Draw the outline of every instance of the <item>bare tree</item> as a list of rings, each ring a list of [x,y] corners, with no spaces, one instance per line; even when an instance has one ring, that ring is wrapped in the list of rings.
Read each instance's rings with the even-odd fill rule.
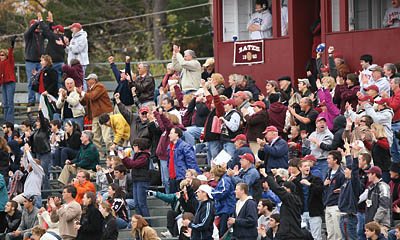
[[[167,21],[166,19],[166,15],[167,14],[163,13],[161,14],[157,14],[153,16],[153,28],[154,44],[153,42],[155,58],[158,59],[163,59],[163,42],[165,42],[165,37],[164,30],[163,26],[165,26]],[[165,11],[167,7],[168,1],[169,0],[153,0],[153,12],[156,12]]]

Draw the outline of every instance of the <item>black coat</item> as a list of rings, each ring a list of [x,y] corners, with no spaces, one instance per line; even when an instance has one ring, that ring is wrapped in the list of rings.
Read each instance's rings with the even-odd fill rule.
[[[78,231],[78,234],[76,238],[78,240],[96,240],[101,239],[104,222],[104,219],[102,215],[98,209],[92,204],[87,207],[86,212],[86,213],[82,215],[80,222],[81,227]]]
[[[240,211],[238,215],[236,213],[236,208],[234,213],[235,223],[233,226],[233,236],[237,239],[244,240],[257,239],[258,234],[257,229],[258,222],[257,203],[252,199],[248,199],[244,204]]]
[[[311,184],[309,188],[308,208],[310,216],[310,217],[323,216],[324,212],[323,197],[323,191],[324,189],[322,180],[318,177],[314,176],[310,174],[307,178],[307,179]]]
[[[38,129],[35,129],[33,133],[30,137],[30,141],[32,149],[32,152],[36,154],[43,154],[48,153],[51,151],[50,142],[50,126],[48,120],[44,118],[42,111],[39,111],[39,116],[40,126],[42,126]]]
[[[214,203],[210,200],[206,200],[208,201],[200,202],[200,203],[193,220],[188,227],[192,228],[192,234],[191,239],[205,240],[212,239],[213,229],[213,225],[215,214]]]
[[[41,23],[37,22],[33,24],[29,28],[24,34],[25,50],[25,60],[31,62],[40,62],[40,58],[44,52],[44,38],[41,32],[37,32],[35,31],[39,26],[39,24],[42,28],[45,24],[42,20]]]
[[[81,136],[81,132],[80,132],[76,130],[76,131],[73,132],[71,136],[68,136],[68,139],[65,140],[65,146],[78,151],[80,150],[81,142],[80,138]]]
[[[54,97],[57,97],[58,95],[58,74],[56,70],[50,66],[48,66],[41,70],[41,72],[43,72],[43,76],[44,88],[48,93]],[[37,73],[40,75],[42,73]]]
[[[58,34],[54,33],[52,29],[51,29],[54,24],[50,22],[48,26],[47,24],[42,24],[41,27],[43,27],[43,34],[48,40],[47,46],[45,52],[47,54],[51,56],[53,63],[57,63],[62,62],[64,63],[65,59],[65,50],[63,45],[58,45],[55,40],[61,40],[64,42],[64,37],[62,34]]]
[[[301,228],[301,222],[302,204],[301,200],[297,194],[287,192],[284,188],[279,186],[271,176],[267,176],[267,181],[270,188],[282,201],[282,205],[280,211],[280,216],[281,216],[279,229],[275,237],[278,239],[303,240],[303,234]]]
[[[102,235],[101,240],[117,240],[118,238],[118,228],[116,220],[110,213],[104,220],[103,230],[103,234]]]

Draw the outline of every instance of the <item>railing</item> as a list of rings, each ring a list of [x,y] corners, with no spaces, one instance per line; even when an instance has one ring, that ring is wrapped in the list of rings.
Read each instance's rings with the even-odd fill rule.
[[[114,81],[114,77],[111,70],[108,62],[102,62],[100,63],[93,63],[89,64],[86,70],[86,76],[90,73],[96,73],[99,77],[100,81],[104,81],[108,80]],[[150,61],[131,61],[132,70],[136,69],[135,65],[142,63],[146,63],[150,65],[150,70],[155,78],[162,77],[165,73],[165,69],[166,69],[165,65],[171,62],[171,60],[152,60]],[[16,79],[17,83],[26,83],[27,81],[25,67],[25,63],[15,63],[16,72]],[[125,62],[115,62],[116,66],[121,66],[123,69]],[[208,57],[204,57],[200,58],[196,58],[200,61],[205,61]]]

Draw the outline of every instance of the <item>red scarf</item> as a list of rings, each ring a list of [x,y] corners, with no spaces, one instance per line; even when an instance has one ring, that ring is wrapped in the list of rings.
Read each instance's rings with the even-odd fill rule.
[[[176,175],[174,161],[174,154],[175,146],[171,141],[170,145],[169,160],[169,175],[170,179],[176,179]]]

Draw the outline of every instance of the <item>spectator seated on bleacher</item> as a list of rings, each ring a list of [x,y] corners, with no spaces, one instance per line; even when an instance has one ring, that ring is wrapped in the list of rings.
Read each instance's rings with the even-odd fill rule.
[[[82,145],[78,154],[76,158],[72,160],[67,160],[65,165],[58,179],[58,181],[65,185],[68,183],[71,175],[75,175],[78,171],[82,170],[86,170],[93,174],[96,170],[96,166],[99,162],[99,153],[96,147],[92,142],[92,138],[93,136],[92,132],[86,130],[82,132],[81,139]]]

